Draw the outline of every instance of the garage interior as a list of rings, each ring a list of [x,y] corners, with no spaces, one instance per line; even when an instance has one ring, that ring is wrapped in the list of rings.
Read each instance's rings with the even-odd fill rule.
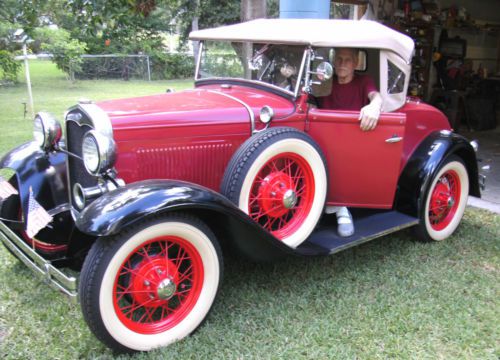
[[[330,18],[343,18],[376,20],[413,38],[415,42],[415,53],[412,60],[412,72],[408,93],[409,97],[417,98],[436,106],[445,114],[454,130],[470,139],[477,139],[479,143],[479,167],[486,176],[486,188],[482,193],[482,199],[493,203],[494,208],[500,209],[500,107],[500,1],[495,0],[336,0],[330,3]]]

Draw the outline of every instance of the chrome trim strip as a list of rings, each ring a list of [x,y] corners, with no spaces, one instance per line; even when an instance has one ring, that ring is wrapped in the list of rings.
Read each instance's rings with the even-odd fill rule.
[[[237,98],[219,91],[213,90],[206,90],[209,92],[225,96],[226,97],[238,102],[246,108],[249,114],[251,123],[251,134],[249,135],[253,135],[255,132],[255,117],[253,112],[249,105]]]
[[[73,301],[77,302],[77,280],[75,277],[67,276],[38,254],[32,249],[1,221],[0,222],[0,239],[8,249],[10,249],[18,258],[20,260],[39,277],[45,280],[45,282],[55,289],[60,291],[70,297]]]
[[[311,61],[311,57],[313,50],[310,48],[306,50],[307,56],[306,63],[308,64],[307,67],[309,68],[305,69],[305,72],[304,89],[307,93],[311,93],[310,80],[310,73],[309,69]]]
[[[58,214],[63,212],[70,211],[71,207],[69,203],[63,203],[65,204],[61,204],[56,207],[52,209],[47,211],[52,217]]]
[[[294,93],[295,98],[297,98],[299,93],[300,90],[301,92],[300,85],[301,81],[303,76],[305,64],[308,57],[309,51],[309,49],[305,49],[300,68],[299,73],[299,75],[297,79],[295,90],[295,95]]]

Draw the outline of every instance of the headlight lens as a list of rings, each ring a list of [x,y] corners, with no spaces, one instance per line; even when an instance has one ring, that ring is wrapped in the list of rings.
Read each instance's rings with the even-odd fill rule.
[[[42,148],[45,142],[45,138],[43,125],[42,120],[39,116],[36,116],[34,120],[34,124],[33,133],[34,140],[37,145]]]
[[[97,143],[94,137],[88,134],[83,140],[82,147],[82,155],[84,162],[84,164],[88,172],[93,173],[97,173],[99,168],[99,151]]]
[[[59,123],[53,116],[49,114],[44,112],[40,112],[35,116],[34,123],[33,134],[35,143],[43,149],[47,151],[53,149],[58,143],[62,136],[62,131],[61,127]]]
[[[91,130],[85,134],[82,144],[82,158],[87,171],[93,175],[98,175],[108,170],[114,165],[115,159],[115,144],[113,139],[103,135],[94,130]]]

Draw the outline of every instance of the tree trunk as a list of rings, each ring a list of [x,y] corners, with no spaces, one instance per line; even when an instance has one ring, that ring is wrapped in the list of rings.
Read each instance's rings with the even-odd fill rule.
[[[267,4],[266,0],[242,0],[241,5],[240,18],[242,22],[247,21],[254,19],[261,18],[265,18],[267,15]]]
[[[261,18],[265,18],[267,14],[267,4],[266,0],[242,0],[241,3],[240,18],[241,22],[249,21],[249,20]],[[243,45],[242,54],[242,58],[247,59],[251,58],[252,52],[252,44],[247,43]],[[251,77],[251,71],[248,67],[246,61],[242,61],[245,67],[245,78],[250,79]]]
[[[193,48],[193,54],[195,63],[196,63],[199,49],[199,41],[194,41],[192,42]],[[192,31],[196,31],[199,30],[198,23],[199,18],[197,14],[192,20]],[[196,0],[196,13],[198,13],[199,3],[200,5],[200,0]]]

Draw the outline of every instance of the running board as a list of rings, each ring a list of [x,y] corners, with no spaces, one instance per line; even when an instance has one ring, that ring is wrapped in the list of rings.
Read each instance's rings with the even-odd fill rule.
[[[349,248],[388,234],[419,224],[418,218],[406,215],[396,211],[361,212],[360,214],[356,214],[354,209],[353,214],[355,230],[354,236],[346,237],[340,237],[337,233],[337,223],[335,215],[325,215],[319,226],[306,241],[296,248],[296,252],[304,256],[326,255],[333,254]]]

